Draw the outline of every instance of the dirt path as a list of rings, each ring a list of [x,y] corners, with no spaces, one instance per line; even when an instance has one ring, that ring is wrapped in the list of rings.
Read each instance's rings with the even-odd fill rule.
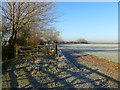
[[[96,61],[97,58],[94,57],[94,60],[92,56],[84,54],[85,53],[80,53],[73,51],[66,50],[62,50],[63,54],[67,57],[66,58],[62,58],[60,57],[55,59],[51,58],[47,58],[41,59],[40,63],[39,64],[39,70],[37,65],[33,68],[34,63],[29,63],[34,61],[35,60],[31,58],[29,59],[22,59],[14,61],[7,70],[4,70],[2,80],[3,81],[2,88],[118,88],[118,84],[119,82],[117,79],[118,74],[117,73],[117,68],[114,70],[111,63],[110,67],[109,64],[107,65],[99,60]],[[112,74],[109,73],[112,72]],[[36,68],[37,66],[37,70]]]
[[[67,50],[63,49],[62,51],[64,55],[68,58],[68,60],[72,62],[77,68],[82,69],[83,72],[86,72],[86,75],[91,78],[91,76],[93,80],[97,80],[101,78],[107,79],[106,80],[106,82],[110,85],[112,86],[110,87],[118,87],[118,83],[120,86],[120,78],[119,80],[120,74],[118,72],[118,66],[120,66],[120,64],[119,64],[112,62],[109,61],[102,58],[87,54],[86,53],[78,52],[74,50]]]

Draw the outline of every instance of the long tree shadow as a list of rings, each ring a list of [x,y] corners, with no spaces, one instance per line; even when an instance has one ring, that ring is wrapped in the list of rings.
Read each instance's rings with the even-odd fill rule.
[[[60,72],[66,72],[66,73],[71,75],[63,78],[59,77],[56,77],[61,73],[59,72],[56,74],[52,74],[51,72],[45,71],[43,72],[47,74],[52,78],[56,78],[57,81],[60,81],[64,83],[64,86],[60,87],[61,88],[75,88],[74,84],[71,83],[77,80],[83,80],[85,81],[78,84],[80,85],[86,83],[90,83],[96,88],[102,88],[102,86],[101,85],[97,85],[95,81],[96,80],[93,80],[85,76],[82,76],[80,72],[73,72],[64,68],[58,68],[62,71]],[[71,77],[75,77],[77,78],[72,80],[74,81],[68,82],[65,80]],[[48,83],[47,82],[47,84],[48,84]],[[58,88],[58,87],[57,86],[57,88]]]
[[[33,89],[33,88],[54,88],[55,89],[55,88],[58,89],[59,88],[67,87],[68,88],[69,87],[69,88],[73,88],[74,86],[70,83],[66,81],[65,81],[65,79],[71,77],[71,76],[65,77],[65,78],[61,78],[56,75],[56,74],[51,73],[50,71],[46,71],[46,70],[41,70],[43,74],[44,73],[44,74],[47,74],[49,78],[50,76],[51,80],[53,80],[52,82],[47,82],[47,83],[40,83],[40,82],[38,82],[39,80],[35,79],[35,77],[34,77],[29,73],[29,82],[31,83],[21,88],[26,88],[27,86],[31,85],[32,87],[30,87],[30,89]],[[65,85],[64,86],[48,87],[48,84],[56,82],[56,83],[59,82]],[[60,72],[59,73],[56,73],[59,74]],[[62,71],[61,72],[62,72]],[[38,77],[39,78],[39,77]]]
[[[65,82],[65,77],[64,79],[56,76],[57,75],[50,73],[52,72],[44,71],[44,73],[48,74],[50,77],[55,79],[57,81],[55,82],[60,82],[64,84],[64,88],[65,87],[73,88],[74,86],[66,81]],[[66,78],[68,78],[67,76]],[[57,86],[57,88],[58,88],[58,87]]]
[[[10,82],[10,87],[9,88],[17,88],[18,87],[17,77],[14,72],[16,70],[15,63],[14,63],[14,58],[13,61],[10,60],[9,62],[6,63],[7,63],[2,65],[3,68],[2,68],[2,73],[4,75],[5,73],[8,73],[9,77],[10,80],[7,81]],[[8,64],[9,63],[9,66],[8,65],[6,66],[6,64]],[[3,82],[5,82],[4,79]],[[11,62],[10,62],[11,61]],[[7,78],[8,78],[8,77]]]
[[[26,71],[26,67],[29,67],[26,65],[19,67],[15,67],[25,63],[25,61],[21,59],[14,59],[12,60],[11,60],[5,64],[2,65],[2,67],[6,67],[1,69],[3,69],[2,73],[4,78],[7,78],[5,79],[9,78],[9,80],[7,80],[3,79],[3,83],[6,82],[6,83],[10,83],[10,86],[5,86],[5,88],[8,87],[12,89],[19,88],[19,84],[18,81],[21,80],[27,79],[27,77],[25,78],[20,78],[18,77],[26,76],[26,73],[22,74],[24,73],[20,73],[16,75],[15,72],[25,71],[24,72]],[[9,63],[9,67],[5,65],[7,64]],[[8,74],[8,76],[5,75]],[[3,88],[4,90],[4,87]]]
[[[69,50],[69,52],[65,50],[63,50],[63,53],[65,55],[65,57],[67,57],[69,61],[72,62],[77,68],[81,69],[82,68],[86,69],[90,71],[89,74],[95,73],[96,74],[100,76],[101,76],[107,79],[108,81],[111,81],[118,84],[118,85],[120,85],[120,81],[117,80],[111,77],[108,76],[98,71],[91,68],[90,68],[82,64],[78,63],[76,60],[79,57],[74,55],[73,51],[71,51]],[[80,57],[80,56],[79,56]],[[72,73],[72,72],[71,73]]]
[[[90,78],[86,77],[86,75],[83,75],[79,72],[73,72],[69,70],[65,69],[62,69],[65,71],[70,74],[72,75],[70,76],[75,76],[77,78],[70,82],[71,84],[75,82],[77,80],[81,80],[81,82],[73,84],[74,86],[76,84],[80,86],[80,85],[84,84],[89,83],[95,87],[93,88],[103,88],[103,86],[102,86],[104,82],[100,84],[97,84],[96,81],[101,81],[103,79],[95,80],[94,80]],[[83,80],[83,81],[82,82],[82,80]],[[105,81],[105,83],[106,83],[106,82]],[[102,85],[101,86],[101,84],[102,84]]]
[[[24,75],[27,75],[27,79],[28,79],[29,83],[30,84],[24,85],[22,86],[24,87],[19,87],[22,89],[26,88],[30,86],[30,89],[37,88],[48,88],[49,81],[48,83],[42,83],[38,82],[38,80],[33,77],[30,72],[27,73],[26,70],[27,72],[26,68],[27,66],[16,68],[16,65],[23,63],[24,62],[17,63],[19,62],[14,62],[16,63],[12,63],[11,67],[10,65],[10,70],[6,71],[8,70],[4,71],[4,73],[9,73],[10,78],[9,82],[12,84],[10,84],[11,88],[19,88],[18,82],[18,80],[22,80],[26,79],[26,78],[20,78],[20,79],[18,78]],[[42,70],[41,69],[42,73],[49,75],[47,76],[50,77],[52,79],[54,79],[54,82],[59,82],[65,85],[63,86],[60,87],[71,87],[72,89],[73,85],[68,82],[64,80],[65,78],[64,79],[56,76],[56,75],[47,70],[47,71]],[[21,69],[26,72],[26,74],[21,74],[17,76],[15,75],[14,71],[18,71],[21,70]],[[59,88],[57,87],[51,87],[54,88]],[[71,77],[69,76],[70,77],[65,77],[67,78]],[[51,81],[50,83],[52,83]]]
[[[38,82],[38,80],[32,76],[30,72],[26,73],[27,78],[29,82],[28,84],[23,86],[24,87],[20,87],[23,89],[26,88],[30,86],[30,89],[37,88],[49,88],[48,85],[50,83],[59,82],[63,84],[64,84],[64,86],[60,86],[52,87],[50,88],[72,88],[76,87],[74,85],[78,84],[81,85],[86,83],[90,83],[96,88],[103,88],[103,86],[99,84],[96,83],[96,80],[94,80],[88,77],[84,74],[83,75],[79,72],[70,71],[70,70],[62,68],[58,68],[61,70],[55,74],[47,70],[41,70],[41,72],[48,75],[48,77],[51,77],[49,78],[54,79],[53,81],[45,83],[42,83]],[[98,70],[93,70],[93,69],[79,63],[74,59],[79,58],[73,55],[69,52],[70,53],[63,51],[65,52],[63,52],[66,57],[68,58],[71,63],[79,69],[81,70],[81,68],[83,68],[88,70],[91,71],[85,74],[89,75],[87,74],[92,74],[94,73],[107,79],[107,81],[102,82],[102,84],[108,83],[106,82],[109,80],[114,82],[120,84],[120,81],[118,81],[104,74],[97,71]],[[22,74],[17,77],[16,76],[14,72],[16,70],[20,71],[19,70],[21,69],[26,72],[26,68],[27,66],[22,67],[18,68],[15,67],[16,65],[24,62],[25,61],[18,63],[12,63],[11,68],[12,69],[6,72],[9,72],[10,80],[11,84],[11,88],[18,88],[18,80],[24,80],[24,78],[20,79],[17,78],[21,76],[24,74]],[[62,77],[58,77],[58,74],[59,76],[61,72],[65,72],[71,75],[69,76],[67,76],[63,78]],[[69,82],[65,80],[71,77],[75,77],[75,79],[74,79],[70,82]],[[73,84],[73,82],[77,81],[75,80],[84,80],[84,81],[77,83]],[[45,67],[44,65],[44,68],[48,68],[50,67]],[[56,65],[55,67],[57,68]]]

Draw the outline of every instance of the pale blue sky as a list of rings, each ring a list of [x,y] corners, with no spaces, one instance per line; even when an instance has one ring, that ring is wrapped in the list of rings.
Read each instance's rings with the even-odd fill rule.
[[[55,24],[58,30],[61,31],[61,37],[65,40],[76,40],[78,38],[84,38],[88,40],[88,41],[92,41],[113,42],[117,42],[118,38],[118,3],[116,2],[58,2],[56,6],[56,10],[58,15],[60,14],[60,18],[59,16],[57,24]]]

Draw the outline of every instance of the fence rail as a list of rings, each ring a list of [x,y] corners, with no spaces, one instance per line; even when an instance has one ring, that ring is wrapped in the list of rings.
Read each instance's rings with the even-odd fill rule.
[[[15,48],[14,54],[16,59],[20,57],[33,56],[39,56],[37,57],[42,56],[44,57],[49,56],[56,56],[57,52],[57,44],[54,44],[50,45],[41,45],[27,46],[21,46],[15,45],[14,49]]]

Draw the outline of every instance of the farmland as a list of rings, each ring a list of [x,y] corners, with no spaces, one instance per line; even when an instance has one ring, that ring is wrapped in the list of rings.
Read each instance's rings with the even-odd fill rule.
[[[61,44],[60,46],[59,44],[59,49],[64,49],[68,50],[66,49],[73,51],[80,52],[84,52],[88,54],[100,57],[114,62],[119,62],[118,59],[118,44]]]

